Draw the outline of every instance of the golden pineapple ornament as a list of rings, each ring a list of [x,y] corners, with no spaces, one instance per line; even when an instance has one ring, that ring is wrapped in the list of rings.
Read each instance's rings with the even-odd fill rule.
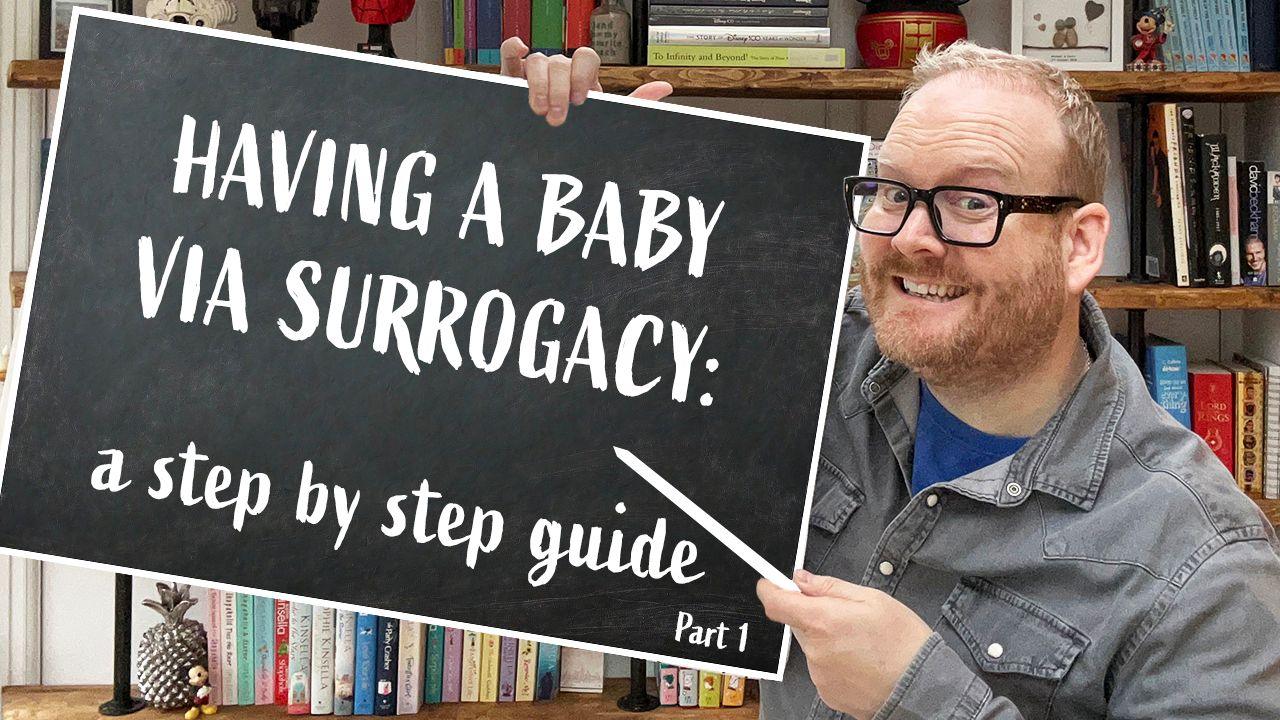
[[[157,583],[160,600],[143,600],[143,605],[159,613],[163,620],[143,634],[138,650],[139,687],[144,700],[157,709],[174,709],[190,707],[196,698],[199,686],[192,685],[190,671],[197,666],[204,668],[208,665],[207,637],[205,629],[200,623],[184,616],[198,602],[189,595],[190,585]]]

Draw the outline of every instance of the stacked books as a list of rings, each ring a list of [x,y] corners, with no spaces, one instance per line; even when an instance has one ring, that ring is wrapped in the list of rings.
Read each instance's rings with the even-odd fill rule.
[[[831,47],[828,0],[660,0],[661,4],[647,4],[647,61],[650,66],[845,68],[845,49]]]
[[[219,705],[280,705],[289,714],[322,715],[400,715],[417,713],[426,705],[457,702],[524,702],[553,699],[559,692],[603,692],[604,654],[472,631],[210,589],[209,666],[212,703]]]
[[[1262,160],[1240,159],[1231,154],[1224,134],[1197,134],[1193,109],[1189,104],[1151,103],[1148,120],[1148,195],[1146,203],[1147,234],[1143,266],[1147,277],[1184,286],[1280,285],[1280,180],[1280,173],[1269,170]]]
[[[444,65],[476,64],[485,65],[500,65],[500,45],[508,37],[518,37],[533,51],[549,55],[570,53],[579,47],[590,45],[590,17],[595,5],[592,0],[441,0]]]
[[[1272,71],[1277,69],[1277,5],[1274,0],[1171,0],[1168,5],[1175,28],[1167,37],[1165,57],[1167,69],[1177,71]]]
[[[723,674],[718,672],[664,664],[657,667],[659,699],[661,705],[704,708],[739,707],[743,705],[747,678],[737,675]]]
[[[1153,398],[1173,416],[1200,436],[1233,476],[1238,487],[1248,493],[1260,495],[1268,499],[1280,499],[1280,363],[1256,355],[1236,354],[1232,360],[1187,362],[1186,348],[1165,338],[1149,335],[1144,370]]]

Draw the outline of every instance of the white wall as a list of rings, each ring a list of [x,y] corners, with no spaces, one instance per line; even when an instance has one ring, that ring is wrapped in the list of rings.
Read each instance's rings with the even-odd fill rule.
[[[48,684],[109,683],[111,671],[113,575],[47,562],[41,571],[40,594],[43,639],[40,667],[42,681]],[[1273,314],[1199,311],[1149,313],[1148,330],[1186,341],[1192,357],[1228,355],[1244,345],[1280,358],[1280,319]],[[678,103],[882,136],[891,122],[895,106],[893,102],[678,99]],[[0,202],[9,203],[0,214],[0,240],[9,244],[0,251],[0,273],[7,273],[6,261],[23,270],[34,231],[31,211],[7,213],[13,206],[34,207],[32,162],[38,162],[38,150],[6,145],[0,153]],[[1128,267],[1124,170],[1120,161],[1116,104],[1106,104],[1103,109],[1112,133],[1113,165],[1108,203],[1117,217],[1104,272],[1124,275]],[[441,52],[439,11],[437,4],[421,0],[410,20],[392,31],[401,58],[436,62]],[[297,40],[352,50],[365,31],[350,18],[345,1],[323,0],[316,22],[298,31]],[[35,45],[31,21],[35,0],[0,0],[0,42],[5,67],[10,57],[31,57]],[[980,0],[964,7],[972,40],[1007,50],[1009,46],[1009,4]],[[1243,136],[1243,114],[1237,106],[1197,105],[1199,126],[1208,129],[1225,128],[1237,143]],[[862,6],[853,0],[832,0],[832,25],[837,44],[847,47],[854,59],[853,24]],[[1280,161],[1280,143],[1266,119],[1277,117],[1280,107],[1274,102],[1254,106],[1251,128],[1266,133],[1269,143],[1263,156]],[[22,114],[14,108],[42,108],[44,99],[38,91],[4,91],[0,96],[0,112],[7,121]],[[137,578],[134,584],[134,643],[157,616],[136,603],[154,594],[154,581]],[[240,18],[229,29],[257,33],[248,0],[239,0]],[[610,657],[606,670],[611,677],[627,675],[626,659]],[[207,609],[202,601],[190,616],[206,621]],[[1123,312],[1110,314],[1117,328],[1123,328]],[[0,312],[0,329],[8,331],[9,315]],[[5,615],[0,612],[0,642],[5,641]],[[135,0],[140,15],[146,2]]]

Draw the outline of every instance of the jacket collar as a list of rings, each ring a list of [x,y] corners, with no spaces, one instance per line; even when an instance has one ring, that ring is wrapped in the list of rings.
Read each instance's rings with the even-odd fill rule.
[[[1106,319],[1093,296],[1087,292],[1082,296],[1079,319],[1081,336],[1092,358],[1092,364],[1072,393],[1049,420],[1006,464],[1005,482],[994,490],[993,501],[999,505],[1015,505],[1024,502],[1029,493],[1010,494],[1007,489],[1014,484],[1058,497],[1087,511],[1093,507],[1101,485],[1111,447],[1126,401],[1124,373],[1138,373],[1137,369],[1111,335]],[[881,356],[859,388],[865,399],[875,407],[890,401],[896,386],[904,382],[916,383],[918,376],[902,365]],[[905,409],[913,417],[918,408]]]

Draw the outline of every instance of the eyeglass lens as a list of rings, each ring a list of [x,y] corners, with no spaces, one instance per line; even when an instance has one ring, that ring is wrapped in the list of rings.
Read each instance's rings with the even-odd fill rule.
[[[980,244],[988,243],[995,237],[999,216],[999,202],[996,196],[981,191],[967,190],[944,190],[934,194],[933,203],[944,235],[953,242]],[[862,181],[854,184],[851,191],[854,226],[865,232],[892,234],[900,230],[911,208],[908,188],[897,183]]]

